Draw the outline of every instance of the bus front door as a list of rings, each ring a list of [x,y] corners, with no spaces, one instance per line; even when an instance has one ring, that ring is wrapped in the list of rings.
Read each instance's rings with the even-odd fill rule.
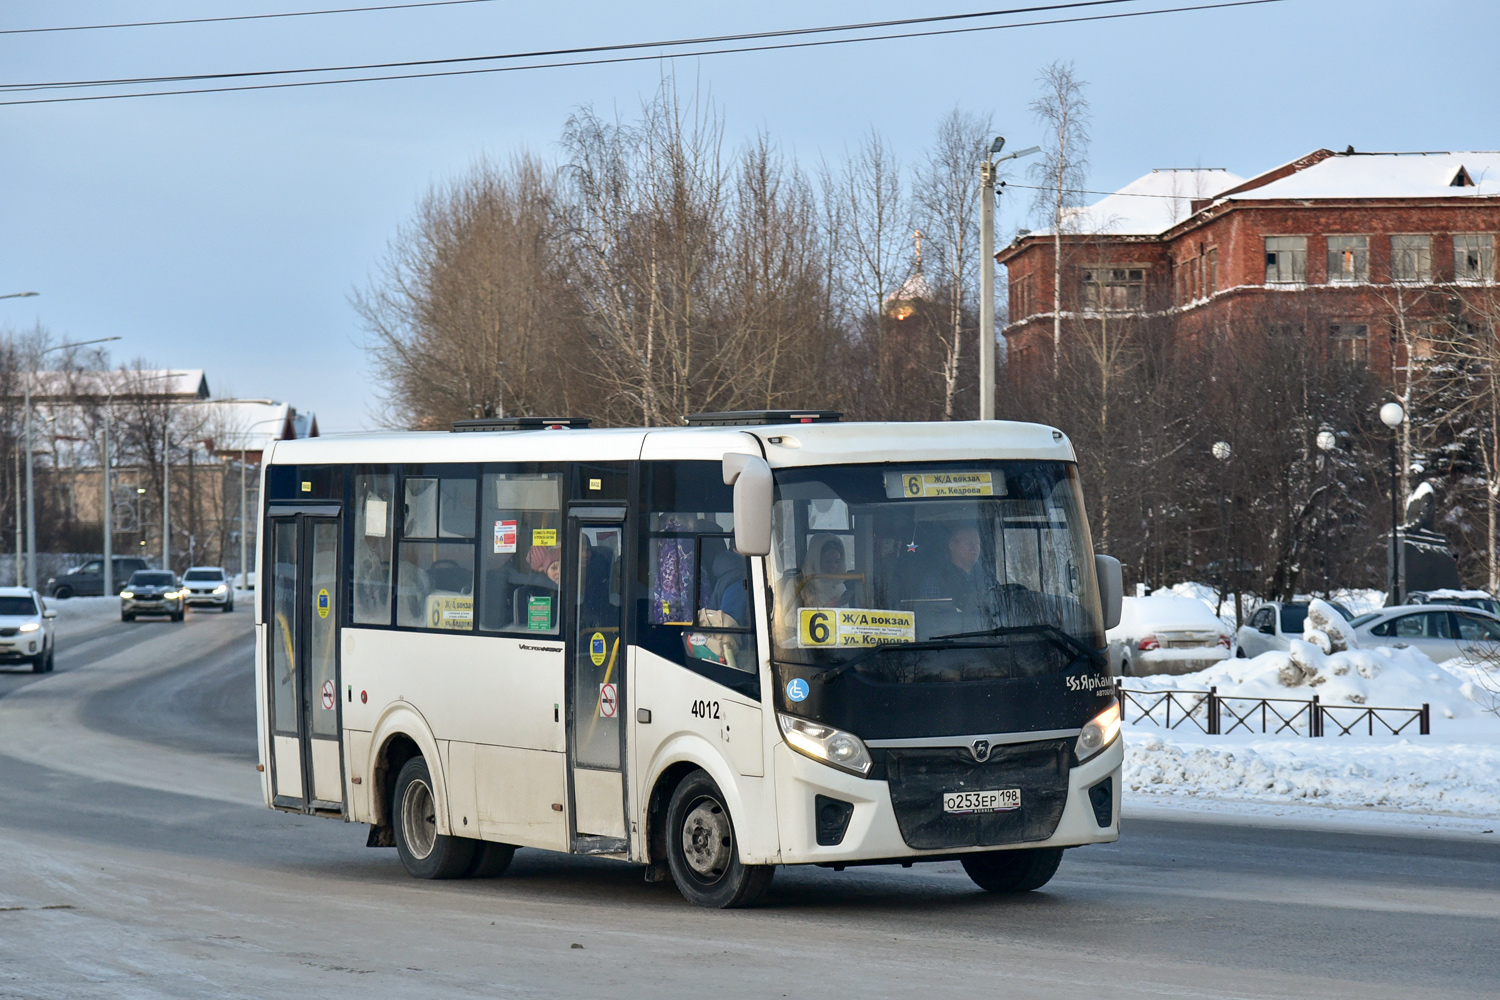
[[[624,512],[622,508],[573,508],[569,521],[573,558],[570,646],[569,746],[571,757],[573,848],[578,853],[619,853],[627,850],[621,718],[625,701],[624,570]]]
[[[269,518],[268,554],[271,565],[269,603],[269,660],[273,803],[278,807],[308,812],[340,812],[344,809],[340,727],[338,636],[341,591],[338,582],[339,519],[300,512]]]

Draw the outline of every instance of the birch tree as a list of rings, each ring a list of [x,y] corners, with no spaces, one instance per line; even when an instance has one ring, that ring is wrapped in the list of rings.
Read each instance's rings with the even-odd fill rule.
[[[1073,209],[1079,204],[1087,170],[1091,111],[1085,92],[1086,82],[1077,79],[1072,62],[1057,61],[1044,68],[1038,79],[1040,92],[1029,107],[1047,139],[1040,156],[1030,167],[1038,186],[1036,207],[1049,217],[1053,238],[1053,364],[1055,377],[1060,373],[1061,351],[1063,239],[1072,228]]]

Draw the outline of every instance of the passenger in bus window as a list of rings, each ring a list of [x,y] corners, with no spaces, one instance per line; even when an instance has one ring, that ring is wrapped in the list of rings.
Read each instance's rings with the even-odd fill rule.
[[[560,548],[556,546],[543,546],[533,545],[528,554],[528,563],[532,571],[545,577],[552,585],[551,589],[557,590],[561,575]]]
[[[809,543],[797,589],[799,607],[839,607],[847,604],[850,593],[846,581],[847,562],[844,543],[838,536],[828,533],[821,533],[813,536]]]

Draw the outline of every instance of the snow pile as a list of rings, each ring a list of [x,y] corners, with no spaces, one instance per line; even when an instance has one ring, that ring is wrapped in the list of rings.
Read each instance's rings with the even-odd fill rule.
[[[1347,738],[1257,740],[1226,745],[1136,731],[1127,741],[1123,785],[1127,796],[1148,796],[1159,802],[1165,798],[1226,799],[1269,804],[1302,803],[1351,808],[1379,808],[1428,813],[1500,817],[1500,745],[1453,744],[1424,737],[1351,740]]]
[[[1339,612],[1327,602],[1314,598],[1310,603],[1304,626],[1303,639],[1325,655],[1345,651],[1357,645],[1348,624]]]
[[[1154,675],[1126,680],[1127,689],[1205,691],[1215,686],[1220,697],[1311,699],[1316,693],[1321,704],[1413,708],[1429,703],[1434,719],[1472,718],[1484,713],[1473,678],[1462,678],[1414,648],[1373,647],[1326,653],[1307,641],[1292,639],[1290,650],[1268,652],[1252,659],[1231,659],[1199,672],[1180,675]]]

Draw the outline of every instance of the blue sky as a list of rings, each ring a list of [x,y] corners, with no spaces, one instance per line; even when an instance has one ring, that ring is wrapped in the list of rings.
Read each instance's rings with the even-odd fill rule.
[[[668,72],[709,93],[722,109],[732,145],[763,129],[806,165],[837,156],[873,125],[883,131],[906,163],[917,159],[939,116],[954,105],[990,113],[1015,149],[1040,140],[1027,110],[1040,66],[1069,58],[1089,84],[1094,118],[1089,187],[1110,190],[1157,166],[1219,166],[1247,176],[1319,147],[1400,150],[1496,149],[1500,4],[1430,0],[1289,0],[1268,6],[820,49],[434,80],[0,109],[0,293],[36,289],[41,298],[0,301],[0,326],[42,324],[72,339],[120,335],[115,357],[206,369],[216,395],[271,396],[317,412],[325,433],[373,425],[378,409],[348,292],[364,282],[424,190],[464,170],[474,158],[527,147],[552,156],[565,117],[580,104],[630,114]],[[241,23],[0,37],[0,83],[456,56],[980,10],[997,4],[800,3],[499,3]],[[0,7],[0,28],[317,9],[374,2],[315,0],[9,0]],[[1021,224],[1019,200],[1002,206],[1002,232]]]

